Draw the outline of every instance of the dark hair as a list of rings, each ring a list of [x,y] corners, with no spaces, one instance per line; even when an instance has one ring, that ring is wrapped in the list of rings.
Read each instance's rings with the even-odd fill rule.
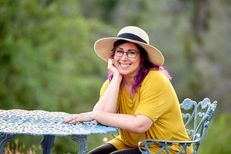
[[[132,86],[132,92],[136,92],[137,89],[140,85],[148,73],[151,69],[157,69],[158,71],[159,67],[159,66],[153,64],[148,60],[148,56],[147,53],[144,48],[139,45],[135,43],[135,44],[137,47],[140,53],[140,69],[139,69],[137,74],[134,79],[135,81]],[[115,50],[119,45],[129,42],[125,40],[119,40],[114,43],[112,51],[111,58],[114,57],[115,51]],[[113,76],[109,71],[108,74],[108,78],[111,82],[111,80],[113,77]]]

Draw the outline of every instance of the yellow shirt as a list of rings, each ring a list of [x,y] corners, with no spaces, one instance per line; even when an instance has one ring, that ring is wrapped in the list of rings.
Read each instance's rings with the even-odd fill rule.
[[[174,140],[190,140],[186,132],[181,113],[179,102],[174,89],[168,78],[160,71],[156,70],[151,70],[147,75],[138,89],[133,100],[131,100],[124,86],[121,85],[118,97],[117,104],[117,113],[140,115],[145,115],[150,118],[153,122],[153,124],[147,132],[139,134],[137,133],[132,133],[124,130],[120,130],[119,135],[115,138],[109,142],[114,145],[117,149],[122,149],[132,147],[137,147],[140,140],[145,139],[151,139]],[[109,83],[108,79],[103,85],[101,89],[100,95],[102,96],[106,89]],[[155,144],[151,149],[154,154],[160,148]],[[176,146],[172,146],[170,151],[177,151],[178,147]]]

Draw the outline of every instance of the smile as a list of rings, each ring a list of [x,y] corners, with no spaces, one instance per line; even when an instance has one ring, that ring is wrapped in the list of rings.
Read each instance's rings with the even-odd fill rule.
[[[120,67],[123,69],[126,69],[130,67],[131,65],[132,64],[128,64],[120,63]]]

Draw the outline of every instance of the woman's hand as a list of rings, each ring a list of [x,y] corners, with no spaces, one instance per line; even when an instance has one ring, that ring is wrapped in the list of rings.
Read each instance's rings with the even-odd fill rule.
[[[114,60],[110,58],[108,60],[108,66],[107,67],[109,71],[114,75],[112,76],[119,75],[120,77],[120,74],[117,68],[116,68],[114,64]]]
[[[87,112],[85,113],[75,114],[69,118],[64,121],[65,123],[74,124],[78,122],[85,122],[94,120],[94,113],[92,112]]]

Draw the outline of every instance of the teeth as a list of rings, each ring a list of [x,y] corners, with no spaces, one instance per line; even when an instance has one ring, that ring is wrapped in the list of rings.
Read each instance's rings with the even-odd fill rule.
[[[121,68],[127,68],[131,65],[128,64],[120,64]]]

